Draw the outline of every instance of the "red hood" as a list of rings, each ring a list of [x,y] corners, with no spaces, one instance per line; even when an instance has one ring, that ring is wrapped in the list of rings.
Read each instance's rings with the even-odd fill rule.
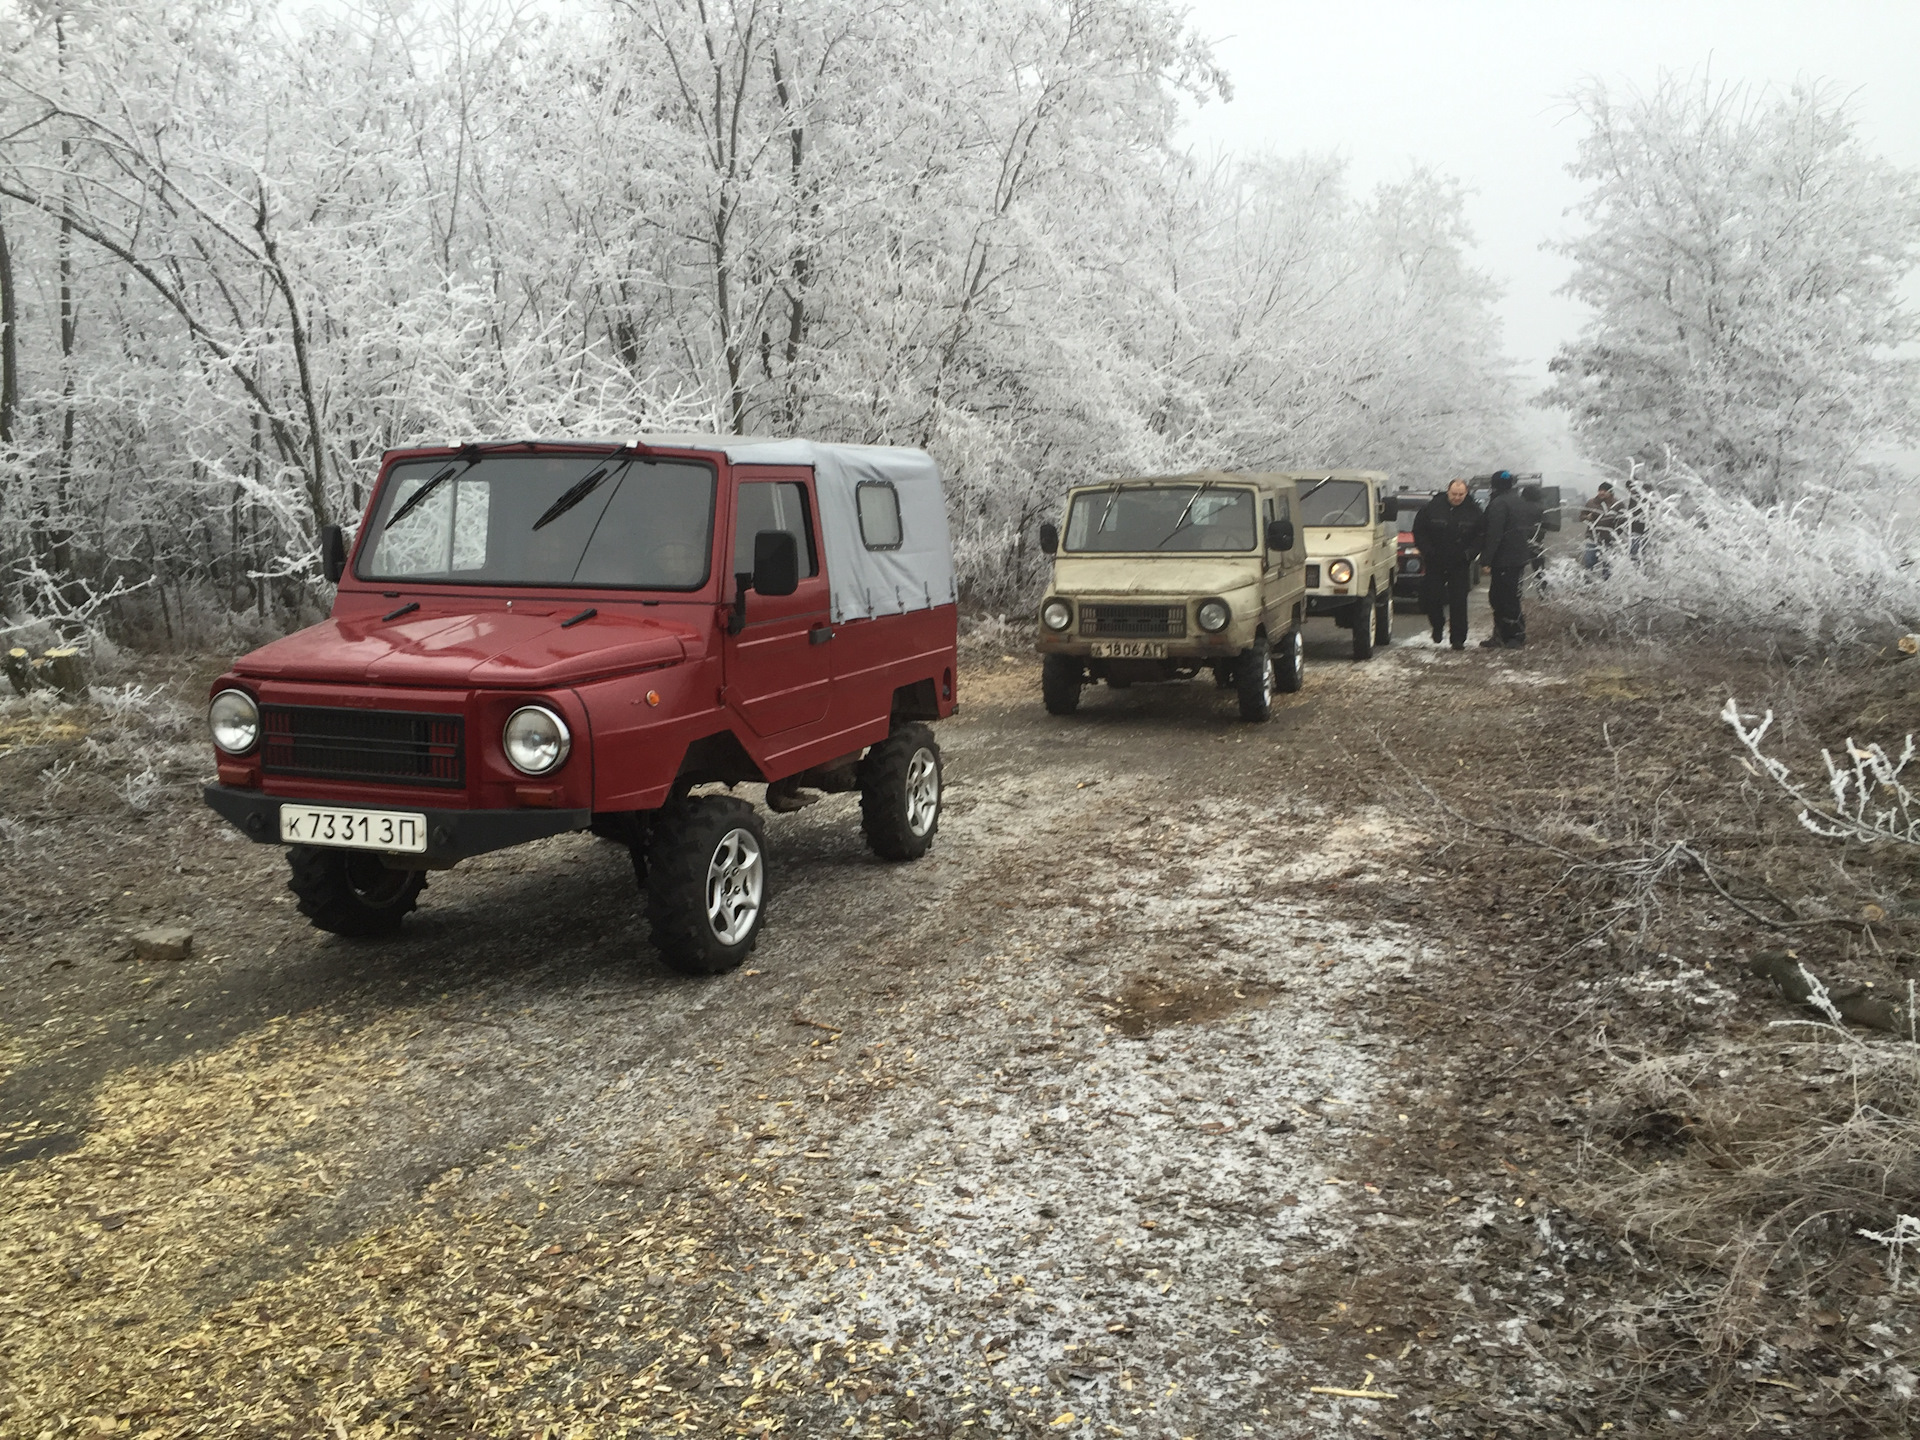
[[[605,611],[568,629],[560,628],[567,611],[439,610],[430,606],[391,623],[372,615],[333,618],[257,649],[235,663],[237,674],[265,678],[449,687],[472,686],[542,688],[579,683],[602,675],[680,662],[699,642],[691,627]]]

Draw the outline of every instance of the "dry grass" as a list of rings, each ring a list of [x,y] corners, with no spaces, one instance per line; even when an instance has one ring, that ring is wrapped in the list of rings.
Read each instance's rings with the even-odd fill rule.
[[[838,1434],[894,1433],[919,1410],[891,1346],[852,1332],[804,1350],[743,1329],[762,1284],[740,1243],[797,1268],[851,1268],[856,1261],[810,1254],[780,1176],[763,1160],[673,1175],[671,1188],[647,1183],[662,1157],[633,1154],[632,1172],[600,1179],[596,1211],[563,1206],[564,1179],[476,1196],[458,1168],[422,1183],[413,1202],[316,1246],[306,1240],[335,1197],[370,1179],[355,1116],[371,1085],[403,1079],[413,1016],[346,1034],[319,1019],[285,1019],[237,1044],[190,1061],[123,1073],[100,1092],[84,1141],[70,1152],[1,1172],[0,1433],[35,1435],[47,1424],[74,1434],[381,1437],[446,1432],[487,1435],[751,1435],[786,1429],[822,1405],[835,1411]]]
[[[1613,1075],[1592,1110],[1589,1177],[1568,1202],[1631,1250],[1638,1281],[1584,1324],[1591,1386],[1622,1407],[1684,1393],[1689,1417],[1653,1425],[1694,1434],[1703,1411],[1734,1430],[1796,1427],[1818,1415],[1829,1433],[1899,1433],[1909,1422],[1920,1343],[1912,1322],[1916,1268],[1892,1241],[1920,1210],[1920,1050],[1909,1037],[1848,1030],[1837,1018],[1791,1009],[1767,985],[1752,1004],[1706,1021],[1677,993],[1643,1025],[1588,1026]],[[1490,826],[1515,842],[1564,938],[1561,956],[1600,953],[1625,978],[1651,964],[1688,967],[1704,984],[1739,983],[1738,965],[1768,946],[1788,945],[1823,979],[1846,978],[1906,1007],[1920,922],[1909,903],[1919,855],[1897,844],[1845,845],[1807,833],[1764,776],[1734,779],[1724,762],[1740,749],[1731,731],[1710,736],[1720,754],[1696,767],[1687,731],[1659,714],[1622,737],[1606,734],[1586,769]],[[1819,770],[1818,744],[1862,731],[1858,721],[1886,718],[1889,696],[1912,693],[1920,668],[1792,674],[1777,689],[1796,770]],[[1588,672],[1580,683],[1625,703],[1659,695],[1645,663]]]

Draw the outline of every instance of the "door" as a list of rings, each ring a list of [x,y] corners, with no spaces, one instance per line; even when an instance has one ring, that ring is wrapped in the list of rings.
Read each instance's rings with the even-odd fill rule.
[[[1266,545],[1267,524],[1276,520],[1293,521],[1290,492],[1280,492],[1265,499],[1260,539],[1263,552],[1263,581],[1261,590],[1263,617],[1270,639],[1274,639],[1291,626],[1296,584],[1300,578],[1299,549],[1304,537],[1297,531],[1295,548],[1290,551],[1276,550]]]
[[[726,593],[733,595],[741,577],[752,570],[755,535],[764,530],[782,531],[794,535],[799,553],[799,584],[789,596],[746,595],[745,622],[737,635],[727,635],[724,646],[726,699],[755,734],[773,737],[823,720],[831,689],[829,653],[824,642],[830,638],[828,581],[824,574],[812,473],[804,469],[737,468],[734,535]]]

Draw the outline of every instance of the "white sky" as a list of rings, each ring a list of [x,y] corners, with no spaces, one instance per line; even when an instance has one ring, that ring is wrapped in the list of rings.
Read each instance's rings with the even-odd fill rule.
[[[1201,150],[1336,151],[1348,159],[1355,188],[1367,189],[1421,161],[1454,176],[1473,191],[1468,214],[1478,240],[1477,260],[1506,290],[1502,310],[1507,343],[1530,393],[1544,385],[1547,359],[1580,326],[1584,307],[1552,293],[1567,277],[1567,264],[1539,245],[1569,232],[1579,187],[1565,172],[1579,134],[1563,98],[1588,78],[1648,88],[1663,69],[1785,89],[1797,80],[1828,80],[1848,94],[1865,143],[1898,164],[1920,168],[1920,0],[1573,0],[1344,0],[1300,5],[1257,0],[1190,0],[1190,23],[1211,39],[1234,84],[1235,99],[1203,108],[1191,120],[1186,138]],[[1565,454],[1541,454],[1537,463],[1557,464]],[[1547,451],[1562,449],[1543,433]]]

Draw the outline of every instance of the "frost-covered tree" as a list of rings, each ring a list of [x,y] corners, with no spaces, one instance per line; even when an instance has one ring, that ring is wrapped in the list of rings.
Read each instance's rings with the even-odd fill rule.
[[[1920,332],[1900,289],[1920,258],[1920,179],[1867,151],[1844,104],[1818,88],[1798,87],[1783,96],[1668,75],[1649,93],[1620,95],[1594,84],[1574,99],[1587,130],[1570,171],[1589,188],[1577,208],[1586,232],[1559,247],[1575,264],[1567,290],[1595,311],[1579,339],[1559,352],[1544,402],[1564,408],[1586,453],[1612,463],[1676,454],[1715,483],[1763,501],[1790,499],[1804,486],[1842,480],[1872,445],[1913,435],[1920,366],[1903,350]]]
[[[73,608],[119,584],[143,584],[144,621],[242,614],[280,624],[321,597],[311,573],[318,525],[358,514],[382,449],[411,442],[526,434],[619,437],[646,430],[708,429],[927,446],[947,473],[962,578],[975,599],[1010,604],[1035,573],[1023,540],[1073,480],[1200,464],[1417,463],[1479,446],[1508,402],[1488,286],[1465,265],[1459,195],[1434,176],[1355,200],[1337,167],[1310,161],[1200,167],[1176,143],[1181,104],[1225,94],[1226,82],[1177,0],[602,0],[560,7],[480,0],[84,0],[0,0],[0,216],[8,261],[0,446],[0,608]]]

